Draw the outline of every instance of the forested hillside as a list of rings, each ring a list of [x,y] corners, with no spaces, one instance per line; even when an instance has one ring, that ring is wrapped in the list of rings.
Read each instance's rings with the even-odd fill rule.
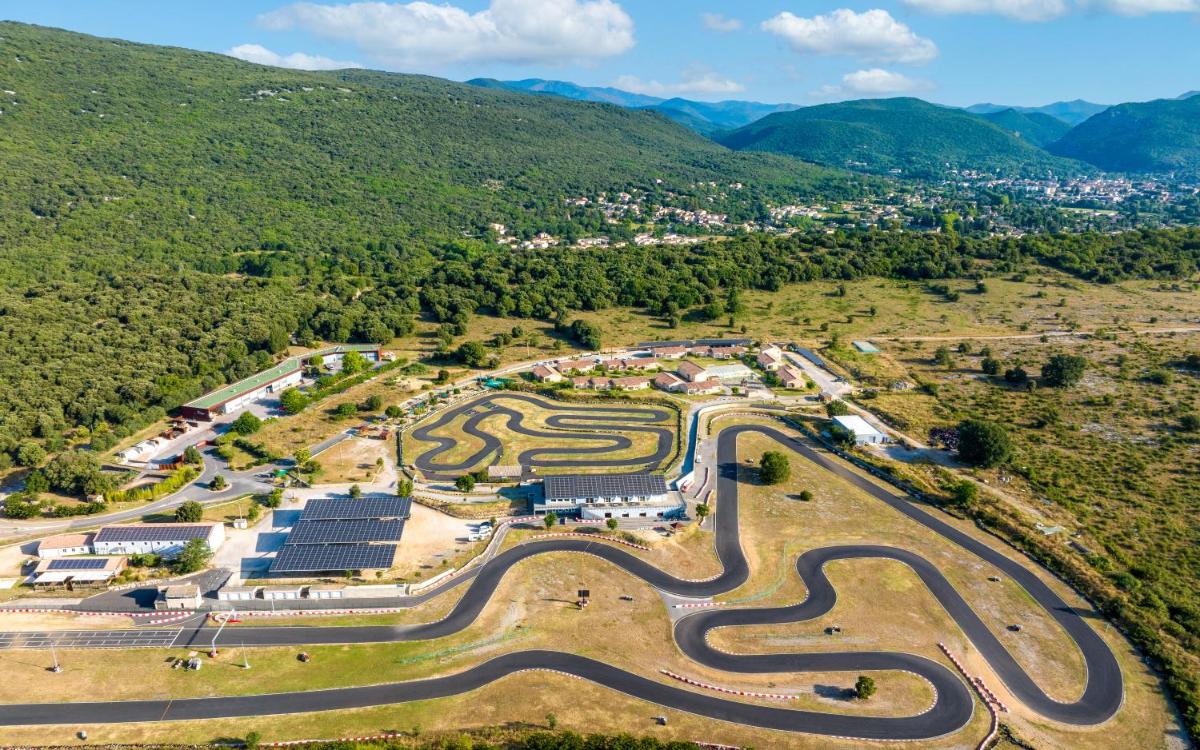
[[[1071,128],[1066,123],[1049,115],[1038,112],[1021,112],[1011,108],[980,115],[985,119],[991,122],[1036,146],[1043,147],[1061,138]]]
[[[904,233],[800,234],[787,238],[744,237],[686,248],[514,251],[486,241],[480,232],[490,221],[553,229],[573,221],[562,200],[578,191],[619,189],[626,185],[685,194],[694,180],[743,181],[730,212],[759,212],[770,194],[835,197],[864,190],[864,180],[777,156],[731,153],[654,114],[494,91],[434,79],[358,71],[322,75],[259,67],[215,55],[132,44],[13,24],[0,26],[0,102],[0,464],[20,459],[20,445],[34,440],[55,451],[80,426],[106,444],[210,388],[259,368],[290,340],[384,341],[411,331],[417,314],[442,323],[445,337],[461,336],[470,315],[490,312],[547,319],[575,311],[633,304],[666,316],[708,303],[732,287],[773,289],[793,281],[873,275],[931,278],[975,273],[979,264],[1048,263],[1097,281],[1134,276],[1177,278],[1194,272],[1200,245],[1193,230],[1102,238],[1046,237],[1014,242]]]
[[[1181,98],[1118,105],[1096,115],[1072,130],[1049,148],[1056,154],[1088,161],[1104,169],[1117,171],[1150,172],[1181,171],[1200,174],[1200,96],[1185,96]]]
[[[949,168],[991,170],[1010,175],[1079,172],[1084,166],[1051,156],[1030,140],[1016,137],[1012,132],[978,115],[909,98],[880,100],[863,100],[815,106],[768,116],[717,138],[721,143],[738,150],[775,152],[831,166],[849,166],[873,172],[900,170],[910,176],[935,176],[945,174]]]

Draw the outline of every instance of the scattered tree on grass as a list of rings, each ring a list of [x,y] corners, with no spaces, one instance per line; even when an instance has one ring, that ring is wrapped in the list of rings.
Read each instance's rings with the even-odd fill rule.
[[[998,375],[1000,372],[1001,364],[1000,360],[990,357],[985,357],[981,362],[981,370],[986,374],[992,376]]]
[[[481,342],[475,341],[468,341],[461,344],[457,349],[455,353],[455,358],[464,365],[475,368],[481,367],[486,363],[488,355],[484,346]]]
[[[32,518],[38,514],[40,510],[38,505],[29,501],[27,497],[18,493],[14,493],[6,498],[4,502],[4,513],[6,517],[13,519],[22,520]]]
[[[962,422],[958,429],[958,452],[961,459],[970,464],[983,467],[994,467],[1004,463],[1011,456],[1012,450],[1011,442],[1007,433],[999,424],[982,420],[970,419]]]
[[[709,515],[711,511],[710,506],[705,503],[697,504],[695,511],[698,518],[701,522]]]
[[[1192,432],[1200,431],[1200,415],[1193,413],[1189,413],[1181,416],[1179,419],[1180,428],[1185,431]]]
[[[266,505],[272,509],[277,509],[282,505],[283,495],[283,490],[280,488],[274,488],[268,495],[266,499]]]
[[[476,483],[475,479],[471,474],[466,474],[459,477],[455,480],[455,485],[458,490],[465,493],[471,492],[474,488]]]
[[[262,425],[262,420],[254,414],[248,411],[244,411],[231,425],[233,431],[243,436],[247,436],[255,433],[261,429]]]
[[[363,404],[363,411],[376,412],[382,408],[382,396],[378,394],[373,394],[367,398]]]
[[[543,519],[543,522],[547,530],[551,529],[557,522],[558,519],[556,513],[552,512],[547,512]]]
[[[767,451],[762,455],[759,474],[762,481],[766,484],[778,484],[790,479],[790,464],[787,458],[783,453],[776,451]]]
[[[404,479],[399,482],[397,493],[398,497],[411,497],[413,492],[414,486],[412,480]]]
[[[826,406],[826,412],[829,417],[840,416],[845,416],[850,414],[850,408],[843,400],[832,400]]]
[[[1013,385],[1020,385],[1025,384],[1028,380],[1028,375],[1026,371],[1018,365],[1005,371],[1004,376],[1005,381]]]
[[[616,518],[610,518],[606,520],[606,525],[609,530],[615,531],[618,527],[618,522]]]
[[[954,367],[954,360],[950,350],[947,346],[941,346],[935,352],[934,359],[934,363],[941,367],[948,369]]]
[[[875,694],[877,690],[875,682],[870,676],[860,675],[857,680],[854,688],[857,699],[865,701]]]
[[[810,490],[806,489],[801,491],[799,496],[801,501],[808,502],[813,499],[813,494]]]
[[[251,502],[247,512],[247,519],[252,524],[259,520],[261,513],[260,505],[256,502]]]
[[[350,351],[343,354],[341,365],[341,373],[345,376],[350,376],[366,370],[370,367],[370,363],[364,355],[357,351]]]
[[[349,489],[349,496],[353,499],[357,499],[361,498],[362,494],[361,487],[357,484],[353,484]]]
[[[1051,357],[1041,369],[1041,379],[1042,384],[1053,387],[1069,387],[1075,385],[1081,380],[1087,365],[1087,361],[1083,356],[1060,354]]]
[[[348,401],[340,404],[336,407],[334,412],[336,417],[341,418],[347,418],[353,416],[357,413],[357,406],[352,402]]]
[[[550,730],[554,730],[557,726],[557,716],[553,713],[547,713],[545,717],[546,725]]]
[[[203,516],[203,507],[199,502],[193,501],[186,501],[175,510],[175,521],[183,523],[196,523],[201,521]]]
[[[202,539],[193,539],[188,541],[174,561],[175,572],[179,574],[190,574],[203,569],[211,559],[213,554],[206,540]]]
[[[283,391],[280,396],[280,401],[282,409],[289,414],[297,414],[304,410],[308,404],[308,400],[306,396],[296,388],[288,388]]]
[[[393,404],[388,406],[385,410],[385,415],[390,419],[397,419],[403,414],[403,410],[397,405]]]

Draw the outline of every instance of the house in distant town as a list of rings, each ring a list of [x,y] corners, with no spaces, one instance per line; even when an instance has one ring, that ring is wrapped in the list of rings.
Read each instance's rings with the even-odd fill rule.
[[[720,380],[712,379],[707,380],[686,382],[682,385],[681,392],[690,395],[703,395],[719,393],[723,392],[724,387]]]
[[[591,359],[576,359],[574,360],[563,360],[558,363],[557,368],[562,373],[575,372],[585,373],[594,369],[596,365],[595,361]]]
[[[783,352],[777,347],[772,346],[765,348],[757,355],[756,362],[764,370],[771,372],[777,371],[783,364]]]
[[[709,380],[709,374],[706,368],[688,360],[680,362],[675,372],[683,379],[690,382],[696,382]]]
[[[553,383],[563,382],[564,376],[552,366],[538,365],[532,369],[531,373],[534,379],[540,382]]]
[[[677,392],[682,391],[686,382],[673,373],[667,372],[661,372],[656,375],[653,382],[656,387],[664,391],[673,392]]]
[[[807,379],[800,369],[791,365],[784,365],[775,372],[784,387],[790,389],[804,389],[807,385]]]
[[[617,390],[628,391],[642,390],[650,387],[650,378],[643,376],[633,376],[629,377],[614,378],[610,380],[610,387]]]

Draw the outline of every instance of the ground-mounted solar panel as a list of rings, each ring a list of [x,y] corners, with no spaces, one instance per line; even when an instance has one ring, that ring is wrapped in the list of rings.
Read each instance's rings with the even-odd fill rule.
[[[544,496],[548,500],[568,500],[603,497],[643,497],[667,494],[667,489],[663,477],[657,474],[641,473],[632,474],[613,474],[548,476],[543,481]]]
[[[93,570],[104,569],[108,562],[108,558],[64,558],[51,560],[47,570]]]
[[[287,545],[280,550],[270,568],[271,574],[305,574],[332,573],[368,569],[384,569],[392,567],[397,547],[393,544],[348,544],[344,545]]]
[[[372,519],[302,520],[297,523],[285,541],[285,545],[306,545],[349,544],[371,542],[398,542],[402,536],[405,521],[401,519]]]
[[[344,519],[407,519],[411,512],[411,498],[394,497],[334,498],[317,498],[308,501],[301,514],[301,521]]]

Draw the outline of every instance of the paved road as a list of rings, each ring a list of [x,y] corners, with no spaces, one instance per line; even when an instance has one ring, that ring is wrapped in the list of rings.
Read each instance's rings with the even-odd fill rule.
[[[703,610],[677,620],[674,632],[680,650],[699,663],[729,672],[750,673],[825,671],[907,670],[927,680],[936,689],[936,703],[924,713],[905,717],[870,717],[822,713],[748,704],[657,682],[581,656],[547,651],[512,652],[457,674],[427,680],[296,693],[162,701],[11,705],[0,707],[0,724],[131,722],[276,714],[358,707],[441,697],[474,689],[519,670],[545,669],[568,673],[653,703],[727,721],[780,730],[873,739],[925,739],[956,731],[971,719],[975,702],[961,678],[937,662],[914,654],[870,651],[797,654],[731,655],[709,648],[705,635],[714,627],[805,621],[829,611],[837,596],[822,569],[831,560],[869,557],[899,560],[913,569],[1017,698],[1046,718],[1083,726],[1105,721],[1119,708],[1123,695],[1122,678],[1114,656],[1094,630],[1030,570],[962,532],[903,497],[870,482],[806,442],[769,427],[746,425],[724,429],[718,437],[718,506],[714,517],[716,550],[724,572],[709,581],[682,581],[617,547],[587,540],[555,540],[522,544],[495,557],[470,577],[469,589],[447,617],[436,622],[408,626],[320,627],[241,627],[221,633],[217,644],[258,646],[426,640],[452,634],[473,623],[512,565],[537,554],[567,551],[597,555],[666,592],[689,597],[709,596],[730,590],[747,580],[748,568],[739,540],[736,441],[739,435],[753,431],[773,439],[988,562],[1023,586],[1063,627],[1079,647],[1086,665],[1087,685],[1079,701],[1064,704],[1049,697],[1028,676],[940,572],[917,553],[890,547],[855,545],[814,549],[798,557],[797,571],[810,595],[805,601],[788,607]],[[217,633],[206,626],[184,630],[175,642],[179,646],[206,647]]]
[[[415,428],[410,433],[412,438],[436,444],[411,461],[426,478],[440,481],[453,479],[502,451],[502,441],[479,427],[480,421],[500,415],[507,418],[506,426],[511,432],[545,440],[547,446],[525,450],[511,462],[531,467],[584,468],[627,466],[657,467],[670,456],[674,438],[672,426],[661,426],[675,417],[670,411],[661,408],[622,406],[587,406],[551,401],[527,394],[499,392],[465,402],[442,412],[438,417]],[[461,431],[480,440],[483,445],[478,451],[457,462],[439,462],[438,457],[459,445],[455,437],[434,435],[438,429],[467,414]],[[651,455],[630,458],[606,459],[600,456],[630,448],[633,444],[629,437],[612,433],[618,430],[622,432],[642,432],[657,435],[656,449]],[[503,405],[504,401],[524,402],[556,413],[546,417],[546,424],[559,431],[540,430],[524,426],[525,415],[519,410]],[[562,444],[573,440],[604,441],[605,445],[571,446]],[[587,458],[548,458],[544,456],[582,456]]]

